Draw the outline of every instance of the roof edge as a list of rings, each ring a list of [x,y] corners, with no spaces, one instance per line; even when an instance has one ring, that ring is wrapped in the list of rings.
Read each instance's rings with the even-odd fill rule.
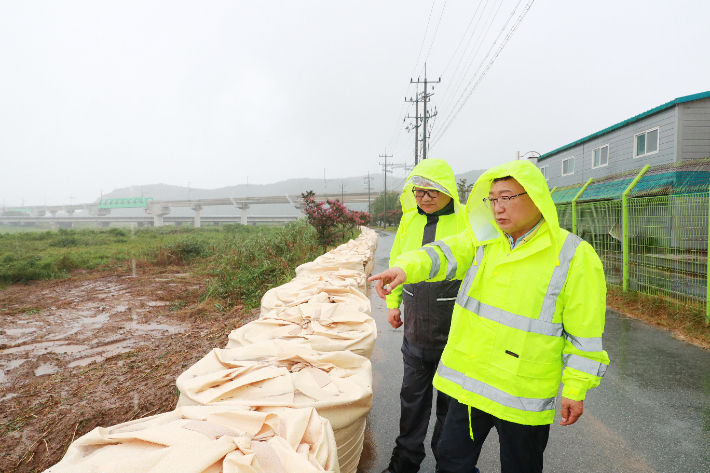
[[[598,137],[629,124],[637,121],[676,105],[701,99],[710,97],[710,91],[708,91],[677,98],[654,108],[604,129],[549,152],[538,157],[538,162],[550,157],[558,153],[571,148]]]

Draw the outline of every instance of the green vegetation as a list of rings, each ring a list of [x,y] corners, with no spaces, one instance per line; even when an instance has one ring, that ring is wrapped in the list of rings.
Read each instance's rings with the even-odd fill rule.
[[[197,228],[172,226],[136,229],[132,236],[130,229],[119,228],[66,230],[7,234],[0,234],[0,289],[11,284],[44,279],[59,279],[68,277],[73,270],[112,271],[127,275],[131,273],[131,260],[135,260],[141,273],[168,267],[187,267],[180,270],[204,275],[208,281],[201,300],[214,299],[216,307],[226,310],[240,304],[248,308],[258,307],[264,291],[292,279],[296,265],[312,260],[324,252],[318,243],[315,230],[305,222],[295,222],[281,227],[260,227],[233,225]],[[182,306],[174,306],[171,310],[179,310]]]

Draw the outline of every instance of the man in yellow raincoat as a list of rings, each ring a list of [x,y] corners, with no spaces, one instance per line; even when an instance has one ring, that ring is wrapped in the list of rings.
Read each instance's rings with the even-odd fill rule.
[[[416,473],[425,456],[424,441],[427,431],[432,407],[433,393],[432,381],[441,357],[448,335],[454,304],[461,280],[454,280],[405,284],[396,288],[387,296],[388,320],[394,329],[404,324],[404,336],[401,350],[404,362],[404,373],[400,397],[401,404],[400,429],[388,468],[382,473]],[[402,253],[414,250],[464,230],[466,224],[460,217],[463,213],[459,200],[453,171],[445,161],[438,159],[426,159],[416,166],[410,174],[402,192],[401,199],[403,214],[390,255],[390,263],[394,262]],[[448,396],[438,392],[436,402],[436,423],[432,438],[432,448],[435,452],[450,400]],[[403,301],[404,321],[400,309]]]
[[[438,455],[439,471],[445,473],[474,471],[483,443],[491,428],[496,426],[500,441],[501,472],[541,472],[550,426],[554,419],[558,389],[562,381],[561,425],[572,425],[582,414],[586,392],[599,384],[610,360],[602,347],[606,301],[606,286],[601,262],[591,245],[559,227],[557,213],[544,177],[534,165],[526,161],[514,161],[488,170],[477,180],[466,207],[467,231],[399,256],[388,270],[370,279],[378,281],[377,290],[383,298],[400,284],[464,278],[456,301],[449,338],[434,380],[435,387],[453,398],[439,443]]]

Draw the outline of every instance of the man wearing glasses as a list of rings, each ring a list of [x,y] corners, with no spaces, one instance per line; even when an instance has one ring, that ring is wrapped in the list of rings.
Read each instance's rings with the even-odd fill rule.
[[[383,298],[401,284],[464,278],[456,301],[449,338],[434,380],[434,387],[453,397],[439,443],[437,456],[440,473],[474,472],[482,446],[492,426],[498,430],[502,473],[537,473],[543,470],[543,454],[554,417],[559,386],[562,381],[561,425],[573,425],[582,414],[586,392],[598,385],[609,363],[608,355],[602,348],[606,302],[606,286],[601,262],[591,245],[560,227],[556,210],[543,175],[531,162],[515,161],[488,170],[476,182],[466,209],[467,231],[399,256],[386,271],[369,279],[378,280],[377,290]]]
[[[400,428],[389,466],[384,472],[397,473],[416,473],[425,457],[424,442],[428,427],[432,407],[433,395],[432,381],[447,339],[455,300],[461,281],[454,278],[448,281],[424,282],[400,285],[387,296],[388,320],[393,328],[398,328],[404,324],[404,334],[402,348],[404,363],[404,373],[400,397],[401,405]],[[465,223],[458,218],[463,212],[459,200],[453,171],[445,161],[437,159],[427,159],[418,164],[410,174],[401,196],[403,214],[390,255],[390,265],[402,254],[465,230]],[[438,392],[436,403],[437,419],[432,438],[432,448],[435,452],[449,403],[450,397]],[[403,313],[399,309],[403,301]]]

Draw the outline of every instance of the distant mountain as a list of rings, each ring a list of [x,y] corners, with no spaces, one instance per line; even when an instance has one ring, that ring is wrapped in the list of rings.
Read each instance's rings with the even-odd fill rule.
[[[270,184],[249,185],[243,184],[213,189],[192,188],[163,184],[151,184],[139,186],[133,186],[117,189],[103,195],[104,199],[136,197],[152,197],[156,200],[183,200],[190,199],[256,197],[291,195],[296,195],[312,190],[317,194],[341,194],[341,185],[344,186],[344,193],[367,192],[367,175],[340,179],[295,178]],[[248,210],[249,214],[258,215],[292,215],[297,213],[292,206],[285,204],[274,204],[272,205],[254,205]],[[206,207],[202,215],[237,215],[240,211],[232,206]],[[393,176],[388,176],[387,183],[388,190],[401,190],[406,180],[406,175],[401,172]],[[373,197],[384,189],[384,178],[382,174],[371,174],[371,187]],[[465,178],[470,185],[484,170],[473,170],[456,176],[457,180]],[[111,212],[117,215],[130,215],[143,211],[139,209],[116,209]],[[192,215],[192,210],[184,208],[172,209],[171,215],[177,216]],[[358,210],[366,210],[366,204],[353,204],[348,207]]]

